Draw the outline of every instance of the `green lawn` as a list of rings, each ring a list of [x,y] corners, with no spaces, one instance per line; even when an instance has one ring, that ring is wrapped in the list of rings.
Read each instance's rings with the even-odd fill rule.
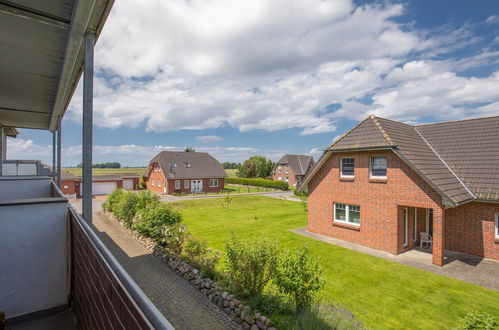
[[[225,185],[224,189],[229,190],[231,194],[232,193],[244,193],[265,192],[271,192],[276,190],[274,189],[262,187],[245,186],[230,184],[225,184]]]
[[[456,321],[467,313],[476,310],[487,312],[499,317],[499,292],[469,284],[336,246],[304,237],[288,230],[306,226],[307,218],[302,203],[279,200],[262,196],[235,196],[229,209],[222,208],[220,199],[188,200],[176,203],[183,213],[185,222],[194,236],[206,239],[210,246],[221,250],[231,233],[237,236],[258,239],[265,237],[276,239],[285,247],[298,247],[308,243],[311,253],[321,259],[326,285],[319,296],[324,299],[340,302],[356,315],[368,328],[379,329],[449,329],[456,325]]]
[[[93,174],[95,175],[112,174],[133,173],[138,175],[141,176],[145,174],[146,168],[119,168],[115,169],[111,168],[94,168],[93,170]],[[72,174],[77,176],[81,176],[82,174],[82,169],[80,168],[62,168],[62,170],[66,171]]]

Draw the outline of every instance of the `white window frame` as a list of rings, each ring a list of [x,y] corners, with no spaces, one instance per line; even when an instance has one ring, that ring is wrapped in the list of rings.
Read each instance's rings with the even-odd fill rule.
[[[496,213],[495,216],[495,239],[499,239],[499,213]]]
[[[180,180],[175,180],[175,189],[180,189]]]
[[[286,165],[285,169],[285,173],[288,174],[289,172],[289,165]]]
[[[404,239],[403,246],[406,247],[407,247],[408,243],[408,231],[409,233],[408,227],[408,223],[409,223],[408,219],[409,217],[408,212],[408,208],[406,207],[403,208],[404,233]]]
[[[278,176],[278,181],[282,181],[282,177],[280,176]]]
[[[184,189],[188,189],[190,184],[190,182],[189,184],[190,180],[184,180]]]
[[[416,242],[417,240],[417,219],[418,221],[417,216],[417,207],[414,207],[414,233],[413,242]]]
[[[162,180],[158,179],[158,186],[157,184],[158,188],[161,187],[161,181]]]
[[[289,178],[287,175],[285,178],[285,182],[289,182]]]
[[[360,217],[360,205],[356,205],[343,203],[339,203],[333,202],[333,222],[342,223],[354,226],[360,227],[361,220]],[[355,206],[359,207],[359,223],[350,222],[349,219],[349,207],[351,206]],[[345,205],[345,214],[346,220],[342,220],[336,219],[336,204]]]
[[[278,173],[281,173],[282,171],[282,166],[280,165],[278,165]]]
[[[219,180],[217,179],[210,179],[209,182],[209,187],[214,188],[214,187],[218,187],[219,185]],[[214,183],[216,184],[213,184]]]
[[[355,172],[355,158],[353,157],[344,157],[340,158],[340,177],[345,178],[354,178]],[[353,166],[354,164],[354,175],[344,175],[343,172],[343,159],[353,159],[354,161]]]
[[[387,178],[388,170],[388,158],[385,156],[371,156],[369,162],[369,164],[370,178],[377,179],[385,179]],[[386,160],[386,175],[384,176],[377,176],[373,175],[372,171],[373,163],[373,159],[375,158],[385,158]]]
[[[154,179],[151,179],[151,186],[154,187]]]

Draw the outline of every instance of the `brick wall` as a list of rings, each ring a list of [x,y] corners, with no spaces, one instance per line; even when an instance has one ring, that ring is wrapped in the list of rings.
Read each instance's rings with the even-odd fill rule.
[[[180,179],[180,189],[175,189],[175,180],[167,179],[166,180],[161,170],[157,171],[152,170],[146,185],[147,189],[161,194],[186,193],[191,193],[191,179]],[[203,192],[217,192],[224,189],[224,178],[218,178],[218,187],[209,187],[209,178],[204,178],[202,179],[198,179],[203,181],[203,189],[202,187]],[[188,188],[185,188],[185,181],[189,181],[189,185]],[[158,180],[162,181],[161,182],[161,186],[158,187]],[[154,185],[152,185],[152,181],[154,181]],[[165,184],[166,186],[166,192],[165,189]]]
[[[152,329],[152,326],[100,254],[95,246],[77,220],[71,214],[72,270],[72,302],[75,315],[79,329]]]
[[[494,236],[494,218],[496,213],[499,213],[499,204],[473,202],[454,208],[450,208],[446,210],[445,234],[446,235],[445,248],[451,250],[476,255],[499,260],[499,243]]]
[[[278,169],[279,165],[277,165],[274,170],[272,174],[272,180],[279,181],[285,181],[286,175],[288,178],[288,184],[289,186],[293,186],[296,182],[296,178],[294,173],[291,168],[290,166],[288,169],[288,173],[286,173],[286,165],[281,165],[281,172],[280,174]],[[279,175],[281,178],[281,180],[279,180]]]
[[[413,208],[433,208],[435,213],[437,209],[441,209],[441,198],[429,185],[391,151],[375,151],[377,152],[334,153],[330,157],[308,184],[309,198],[308,230],[396,254],[412,247],[413,213]],[[361,207],[360,217],[361,225],[357,228],[333,223],[333,202],[357,205]],[[369,162],[371,156],[386,156],[388,161],[387,180],[374,180],[369,178]],[[355,159],[355,171],[353,180],[340,178],[339,164],[341,157],[351,157]],[[404,206],[408,207],[409,215],[409,243],[408,247],[403,246],[403,230],[402,223],[403,219],[401,210]],[[426,211],[418,210],[418,218]]]
[[[79,182],[78,182],[74,180],[66,181],[61,180],[60,189],[61,190],[63,194],[67,195],[78,194],[79,196]]]

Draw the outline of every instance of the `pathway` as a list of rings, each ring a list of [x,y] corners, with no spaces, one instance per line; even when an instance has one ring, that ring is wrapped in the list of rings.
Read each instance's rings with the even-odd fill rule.
[[[499,290],[499,261],[451,251],[445,251],[446,264],[442,267],[432,264],[432,254],[415,249],[396,255],[334,238],[323,235],[310,232],[305,228],[292,229],[292,232],[314,239],[336,245],[363,253],[371,255],[438,274],[495,290]]]
[[[166,202],[173,202],[192,199],[218,198],[228,196],[243,196],[260,195],[269,197],[280,198],[284,198],[288,200],[302,202],[299,198],[294,195],[292,191],[280,191],[278,192],[266,192],[244,193],[218,194],[210,195],[205,195],[201,194],[197,195],[179,196],[167,195],[161,195],[161,201]]]

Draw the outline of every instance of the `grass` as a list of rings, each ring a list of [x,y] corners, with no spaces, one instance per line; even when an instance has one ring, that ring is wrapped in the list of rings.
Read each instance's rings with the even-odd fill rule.
[[[94,167],[93,172],[94,175],[113,174],[132,173],[141,176],[145,174],[146,168],[95,168]],[[62,170],[66,171],[72,174],[77,176],[81,176],[82,174],[82,169],[80,168],[62,168]]]
[[[277,191],[274,189],[262,187],[246,186],[242,186],[231,184],[226,184],[224,188],[225,189],[230,191],[230,193],[249,193],[262,192],[266,192]]]
[[[302,204],[298,203],[261,196],[235,196],[229,209],[222,209],[220,198],[182,201],[175,203],[181,210],[184,216],[184,221],[193,235],[207,240],[210,246],[222,250],[225,242],[232,234],[257,240],[264,236],[278,240],[282,246],[292,248],[308,244],[312,254],[320,258],[326,283],[318,298],[341,303],[352,312],[370,329],[448,329],[455,326],[458,319],[475,310],[486,312],[499,317],[499,292],[466,283],[336,246],[291,233],[290,229],[306,226],[307,216]]]
[[[225,171],[229,177],[237,177],[237,175],[236,174],[238,170],[236,169],[225,169]]]

